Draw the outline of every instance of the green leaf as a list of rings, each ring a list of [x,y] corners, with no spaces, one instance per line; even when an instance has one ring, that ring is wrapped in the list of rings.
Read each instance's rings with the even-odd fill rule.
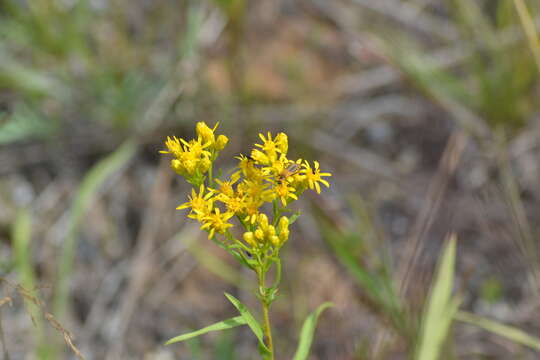
[[[300,338],[298,347],[296,352],[292,360],[304,360],[308,358],[309,353],[318,319],[322,312],[326,309],[333,306],[333,303],[327,302],[318,307],[315,311],[310,314],[305,320],[300,333]]]
[[[452,296],[452,290],[454,279],[454,269],[456,253],[456,240],[455,235],[452,235],[445,248],[442,259],[439,264],[436,276],[422,321],[420,337],[416,351],[415,359],[420,360],[429,360],[438,359],[441,350],[450,328],[450,326],[459,306],[459,300]]]
[[[238,316],[229,319],[218,322],[198,330],[181,335],[172,338],[165,343],[165,345],[169,345],[175,343],[183,341],[211,332],[229,329],[246,324],[246,321],[243,316]]]
[[[353,232],[343,233],[337,230],[327,223],[321,222],[323,234],[325,239],[330,246],[335,255],[351,274],[359,285],[365,292],[369,300],[375,305],[381,308],[382,312],[390,315],[393,324],[399,329],[403,330],[406,327],[399,296],[395,292],[391,277],[368,269],[359,260],[357,255],[358,251],[354,248],[365,243],[364,235],[360,232]],[[386,269],[384,273],[390,273],[390,269]]]
[[[300,211],[297,211],[295,212],[290,216],[289,221],[289,225],[293,224],[298,218],[301,214]]]
[[[15,105],[13,112],[9,115],[4,114],[0,114],[0,144],[6,144],[17,141],[23,140],[27,140],[31,138],[37,139],[46,138],[58,130],[57,123],[52,119],[47,118],[31,107],[27,104],[21,103]]]
[[[250,312],[246,306],[233,296],[227,293],[224,294],[227,298],[235,307],[237,309],[259,341],[259,344],[263,346],[265,350],[269,351],[264,343],[264,334],[261,326],[259,323]]]
[[[532,336],[517,328],[510,326],[466,312],[458,311],[454,318],[459,321],[474,325],[506,338],[514,342],[531,348],[540,351],[540,338]]]

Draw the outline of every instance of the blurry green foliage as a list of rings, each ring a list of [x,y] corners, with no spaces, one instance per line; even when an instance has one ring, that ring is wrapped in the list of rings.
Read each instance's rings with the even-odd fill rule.
[[[483,300],[487,302],[492,304],[497,302],[502,299],[503,293],[503,289],[500,280],[495,277],[490,277],[484,281],[481,286],[480,291],[480,295]]]
[[[402,303],[397,293],[392,276],[392,267],[386,252],[385,244],[381,242],[373,223],[361,201],[357,199],[355,210],[355,226],[351,228],[339,228],[326,221],[321,219],[320,224],[321,232],[334,254],[347,270],[365,294],[364,302],[376,313],[388,319],[397,332],[407,337],[410,331]],[[369,258],[369,262],[365,260]]]
[[[192,11],[181,11],[187,7],[197,9],[201,6],[192,6],[190,1],[151,3],[143,12],[134,14],[125,10],[131,6],[129,0],[116,0],[101,6],[88,0],[77,0],[70,2],[47,0],[19,1],[14,0],[0,0],[0,93],[6,94],[0,102],[0,144],[31,138],[47,138],[55,134],[68,122],[78,121],[115,130],[121,135],[133,135],[136,124],[167,81],[171,80],[171,74],[182,56],[191,54],[196,46],[197,27],[199,23]]]
[[[444,46],[459,48],[464,55],[464,61],[449,68],[445,68],[440,65],[440,59],[431,58],[418,41],[403,32],[399,34],[390,31],[383,42],[384,51],[389,57],[420,90],[436,100],[448,99],[465,107],[481,117],[491,128],[501,128],[513,132],[523,127],[540,104],[538,96],[538,70],[525,37],[522,33],[520,22],[511,0],[502,0],[485,3],[467,0],[453,0],[448,3],[452,22],[459,32],[459,38]]]

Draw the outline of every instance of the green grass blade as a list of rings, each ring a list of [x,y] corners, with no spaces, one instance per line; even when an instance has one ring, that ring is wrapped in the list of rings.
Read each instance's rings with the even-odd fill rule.
[[[292,360],[304,360],[308,358],[309,352],[312,344],[315,331],[318,319],[322,312],[328,308],[333,306],[333,303],[326,302],[320,306],[306,318],[302,327],[300,334],[299,344],[296,352]]]
[[[15,268],[18,272],[20,277],[20,283],[24,288],[33,293],[36,288],[36,277],[32,263],[31,248],[31,217],[29,211],[25,209],[20,211],[14,222],[12,232],[12,238],[14,250],[14,258]],[[37,305],[30,301],[26,301],[26,306],[31,317],[35,325],[34,330],[35,337],[38,341],[36,349],[36,354],[38,359],[49,359],[54,358],[55,350],[54,344],[47,340],[45,336],[45,330],[41,312]]]
[[[89,206],[103,183],[113,174],[128,162],[135,152],[136,148],[134,142],[129,141],[125,143],[113,153],[102,160],[92,167],[83,180],[80,186],[72,205],[68,226],[68,232],[64,244],[59,264],[54,302],[54,308],[55,314],[58,318],[62,318],[66,310],[69,298],[69,288],[68,284],[73,265],[78,231],[84,215]]]
[[[438,359],[441,350],[450,328],[454,316],[459,306],[459,302],[456,298],[452,298],[452,290],[454,279],[454,271],[456,252],[456,240],[454,234],[448,242],[444,251],[443,256],[439,264],[436,276],[422,321],[421,331],[417,349],[415,359],[420,360],[431,360]]]
[[[165,343],[165,345],[169,345],[175,343],[183,341],[211,332],[224,330],[247,324],[244,316],[238,316],[225,320],[221,321],[195,331],[188,333],[172,338]]]
[[[343,233],[331,227],[331,225],[322,223],[322,231],[325,239],[336,256],[354,278],[359,285],[365,292],[370,300],[377,306],[382,308],[384,312],[390,315],[393,324],[402,331],[406,327],[403,320],[401,301],[394,290],[393,282],[390,276],[369,270],[364,267],[355,253],[359,253],[350,245],[358,246],[364,242],[363,235],[359,232]],[[390,269],[384,272],[390,273]]]
[[[30,251],[31,247],[30,243],[31,239],[31,220],[28,210],[21,210],[15,220],[12,231],[12,237],[15,255],[15,266],[18,271],[20,278],[20,282],[23,287],[30,290],[35,288],[35,275],[31,263],[31,253]]]
[[[540,37],[537,32],[535,24],[532,16],[523,0],[514,0],[514,4],[518,13],[523,29],[526,35],[537,66],[540,72]]]
[[[456,320],[480,327],[488,331],[506,338],[514,342],[531,348],[540,352],[540,338],[532,336],[529,334],[517,328],[500,323],[486,318],[462,311],[458,311],[454,317]]]
[[[259,323],[250,312],[246,306],[233,296],[227,293],[224,294],[227,298],[235,307],[237,309],[259,341],[260,344],[264,346],[264,334],[261,326]]]

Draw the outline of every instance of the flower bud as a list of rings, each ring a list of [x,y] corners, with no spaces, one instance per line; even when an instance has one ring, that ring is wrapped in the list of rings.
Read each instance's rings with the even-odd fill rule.
[[[256,239],[260,241],[262,241],[264,238],[264,232],[259,228],[257,228],[254,233]]]
[[[288,240],[289,236],[290,233],[288,229],[286,230],[284,230],[279,233],[279,238],[281,242],[281,244],[285,243]]]
[[[252,247],[256,245],[255,237],[254,236],[253,232],[246,232],[243,234],[243,238],[246,243]]]
[[[211,166],[211,162],[209,158],[202,158],[199,163],[199,170],[201,174],[203,174],[207,172],[210,168]]]
[[[267,231],[268,226],[269,226],[268,218],[265,213],[261,213],[259,216],[258,220],[259,226],[263,231]]]
[[[288,230],[289,223],[289,219],[285,216],[282,216],[279,221],[278,226],[278,228],[280,233],[284,231]]]
[[[215,149],[218,151],[222,150],[227,144],[229,140],[225,135],[219,135],[215,143]]]
[[[268,236],[271,236],[269,237],[276,235],[276,231],[274,226],[273,225],[269,225],[267,231]]]
[[[198,122],[196,125],[196,134],[202,138],[204,143],[210,142],[212,144],[214,143],[215,139],[214,135],[213,130],[208,127],[204,122]]]
[[[272,245],[276,247],[280,245],[280,240],[278,236],[272,235],[274,236],[270,236],[270,239],[269,237],[271,244],[272,242]]]
[[[183,166],[182,165],[181,161],[180,161],[177,159],[173,159],[170,164],[172,169],[177,173],[180,174],[185,170]]]

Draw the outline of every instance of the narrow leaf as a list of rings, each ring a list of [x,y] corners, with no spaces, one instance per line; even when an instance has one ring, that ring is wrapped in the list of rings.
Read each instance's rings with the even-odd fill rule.
[[[456,298],[452,298],[452,290],[454,278],[454,268],[456,252],[456,240],[454,235],[452,235],[445,249],[441,260],[438,267],[437,273],[423,318],[418,348],[417,349],[415,359],[420,360],[429,360],[438,359],[441,349],[449,330],[454,316],[459,306],[459,300]]]
[[[540,352],[540,338],[532,336],[517,328],[500,323],[486,318],[462,311],[458,311],[454,318],[457,320],[479,327],[508,339],[516,343],[518,343],[536,350]]]
[[[245,320],[242,316],[238,316],[229,319],[218,322],[198,330],[181,335],[172,338],[165,343],[165,345],[169,345],[175,343],[183,341],[211,332],[229,329],[246,324]]]
[[[318,307],[315,311],[310,314],[305,320],[300,333],[300,338],[298,347],[293,359],[294,360],[304,360],[308,358],[309,353],[318,319],[322,312],[326,309],[333,306],[333,303],[326,302]]]
[[[224,294],[227,298],[235,307],[237,309],[259,341],[259,343],[263,345],[266,349],[264,342],[264,334],[261,326],[259,323],[250,312],[246,306],[233,296],[227,293]]]

